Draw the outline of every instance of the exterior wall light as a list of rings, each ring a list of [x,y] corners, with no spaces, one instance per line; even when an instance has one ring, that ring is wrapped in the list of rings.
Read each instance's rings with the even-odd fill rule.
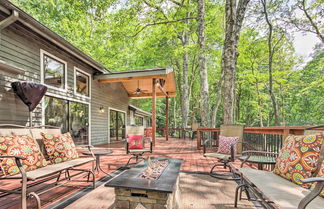
[[[99,112],[102,113],[106,112],[105,111],[104,107],[102,106],[99,107]]]

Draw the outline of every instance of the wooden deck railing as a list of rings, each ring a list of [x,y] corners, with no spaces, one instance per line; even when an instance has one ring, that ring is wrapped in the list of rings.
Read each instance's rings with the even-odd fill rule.
[[[243,140],[248,146],[243,149],[248,149],[261,150],[265,151],[278,152],[282,145],[283,141],[289,134],[298,135],[303,135],[305,127],[306,128],[310,126],[287,126],[283,127],[277,126],[272,127],[244,127],[244,135]],[[204,140],[208,135],[212,140],[208,145],[213,147],[217,145],[218,137],[220,132],[220,128],[199,128],[197,131],[197,149],[201,149],[203,145]],[[161,135],[165,135],[167,133],[173,136],[176,136],[173,134],[177,134],[177,137],[181,138],[186,136],[186,133],[191,129],[173,128],[169,128],[168,132],[165,128],[158,128],[157,130]]]

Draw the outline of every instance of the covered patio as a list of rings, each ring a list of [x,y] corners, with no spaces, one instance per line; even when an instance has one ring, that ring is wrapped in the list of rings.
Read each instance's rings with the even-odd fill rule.
[[[112,72],[95,76],[94,79],[101,83],[105,84],[112,83],[121,83],[127,92],[129,98],[134,99],[152,98],[152,135],[153,145],[155,145],[156,137],[156,98],[165,98],[166,102],[166,113],[165,117],[166,119],[165,128],[168,129],[169,127],[169,97],[176,97],[176,88],[174,74],[173,69],[169,68],[154,68],[150,69],[132,70],[124,71],[120,71]],[[166,135],[166,140],[168,140],[168,135]]]

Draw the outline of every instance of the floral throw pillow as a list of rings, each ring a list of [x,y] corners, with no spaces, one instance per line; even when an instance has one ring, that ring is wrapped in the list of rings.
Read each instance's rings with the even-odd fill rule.
[[[293,135],[289,135],[284,141],[282,149],[279,152],[278,158],[277,158],[274,170],[273,171],[274,173],[279,175],[289,180],[291,179],[290,176],[290,174],[288,170],[289,168],[289,163],[288,159],[290,155],[290,153],[295,144],[295,139]]]
[[[227,154],[231,154],[231,144],[236,141],[238,141],[239,137],[231,137],[219,136],[218,153]],[[236,155],[237,151],[237,147],[236,149],[237,146],[235,144],[234,148],[234,152]]]
[[[26,171],[30,171],[47,165],[47,162],[40,150],[40,149],[37,143],[34,139],[27,135],[22,135],[18,136],[0,136],[0,155],[14,156],[18,156],[26,158],[26,160],[22,160],[22,165]],[[1,161],[0,165],[4,175],[14,175],[19,173],[19,170],[14,158],[6,158]]]
[[[295,136],[295,145],[293,146],[288,159],[290,165],[288,170],[291,177],[291,181],[302,186],[307,188],[311,185],[307,184],[302,184],[301,179],[309,178],[313,176],[314,172],[316,171],[318,160],[320,155],[320,151],[323,141],[321,134],[317,135]]]
[[[77,152],[76,147],[70,134],[70,133],[61,134],[59,135],[47,134],[41,133],[45,147],[47,153],[51,162],[54,163],[58,163],[75,159],[79,157]]]

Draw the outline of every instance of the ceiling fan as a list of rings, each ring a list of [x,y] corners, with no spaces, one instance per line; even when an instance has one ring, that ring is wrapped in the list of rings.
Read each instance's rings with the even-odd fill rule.
[[[139,95],[140,95],[147,92],[149,90],[143,90],[139,88],[139,79],[138,81],[138,85],[135,91],[134,90],[134,94]]]

